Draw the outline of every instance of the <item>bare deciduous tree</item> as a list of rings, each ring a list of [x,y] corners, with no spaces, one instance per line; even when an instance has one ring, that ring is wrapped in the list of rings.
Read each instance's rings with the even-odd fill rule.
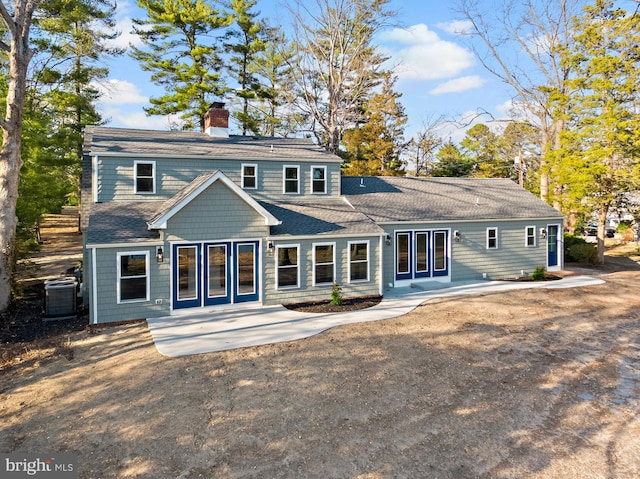
[[[531,117],[535,118],[541,133],[540,148],[543,153],[559,148],[561,133],[566,126],[563,112],[551,111],[550,102],[554,97],[567,95],[568,80],[571,74],[571,64],[564,62],[564,53],[574,44],[572,18],[580,12],[585,2],[581,0],[504,0],[499,9],[483,10],[487,3],[477,0],[458,0],[459,13],[472,24],[471,36],[476,40],[473,47],[478,58],[486,69],[515,90],[515,99],[526,107]],[[550,196],[550,176],[548,166],[543,159],[540,166],[540,196],[547,201]]]
[[[436,161],[436,153],[443,144],[444,140],[439,132],[442,129],[444,121],[443,117],[430,117],[424,121],[421,129],[415,133],[409,145],[411,161],[415,162],[415,176],[428,176],[430,169],[430,165]]]
[[[295,66],[296,80],[301,94],[301,107],[309,116],[312,130],[320,145],[337,154],[342,133],[346,129],[352,127],[362,111],[362,107],[371,91],[379,82],[381,67],[386,58],[380,54],[372,43],[374,35],[386,26],[395,13],[387,7],[390,0],[316,0],[312,2],[297,0],[290,9],[293,19],[298,62]]]

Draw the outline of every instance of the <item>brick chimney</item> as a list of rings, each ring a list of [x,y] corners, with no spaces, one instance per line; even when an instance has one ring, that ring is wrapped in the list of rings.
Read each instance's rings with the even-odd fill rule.
[[[221,138],[229,138],[229,111],[224,108],[224,102],[213,102],[204,116],[204,132],[212,137]]]

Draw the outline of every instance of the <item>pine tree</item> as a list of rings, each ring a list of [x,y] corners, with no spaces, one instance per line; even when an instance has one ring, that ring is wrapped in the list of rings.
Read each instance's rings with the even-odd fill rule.
[[[370,175],[383,175],[387,176],[404,175],[404,163],[401,156],[408,146],[404,139],[404,128],[408,120],[400,100],[402,95],[394,90],[396,79],[390,72],[384,72],[380,92],[373,95],[364,112],[364,125],[347,131],[344,135],[343,142],[350,160],[343,171],[346,175],[355,174],[362,174],[363,169]]]
[[[433,165],[431,172],[431,176],[436,177],[466,177],[470,175],[474,167],[474,163],[463,155],[460,150],[450,138],[440,149],[436,155],[439,161]]]
[[[283,32],[279,28],[267,27],[266,32],[266,49],[258,54],[255,60],[256,74],[261,79],[262,87],[260,98],[256,106],[262,119],[260,133],[267,136],[274,136],[278,135],[286,137],[299,131],[307,118],[296,107],[297,94],[293,72],[295,60],[295,52],[291,43],[287,41]]]
[[[83,132],[86,125],[102,123],[102,119],[95,106],[100,94],[94,84],[108,77],[108,69],[100,64],[108,57],[122,54],[123,50],[108,47],[106,41],[115,38],[118,34],[114,29],[116,4],[106,0],[47,0],[40,5],[42,13],[34,22],[39,34],[35,41],[38,51],[30,95],[30,110],[35,114],[35,108],[46,109],[55,120],[51,126],[50,135],[55,142],[67,144],[68,149],[63,157],[76,162],[78,171],[82,155]]]
[[[237,82],[238,86],[235,90],[235,94],[241,102],[241,111],[232,111],[232,116],[237,120],[244,136],[248,133],[258,134],[262,119],[256,110],[249,107],[251,103],[263,95],[263,88],[256,74],[257,67],[256,62],[257,56],[267,48],[264,38],[264,27],[262,22],[258,19],[259,13],[251,10],[256,4],[257,0],[232,0],[231,5],[234,17],[234,24],[227,34],[228,40],[224,47],[231,54],[228,67],[231,78]],[[229,40],[236,40],[230,43]]]
[[[140,62],[143,69],[152,73],[151,79],[154,83],[164,86],[166,94],[150,99],[152,106],[145,109],[148,114],[154,115],[180,114],[184,129],[193,129],[198,126],[200,131],[204,131],[203,117],[215,97],[222,97],[228,90],[221,74],[223,64],[218,43],[214,37],[215,32],[230,25],[233,20],[233,16],[213,7],[205,0],[138,0],[138,5],[147,11],[147,18],[134,20],[134,30],[140,37],[146,49],[132,47],[132,57]]]
[[[637,190],[640,186],[637,156],[640,152],[640,119],[636,112],[640,89],[638,70],[640,66],[640,19],[636,13],[631,14],[620,8],[611,0],[596,0],[576,22],[576,43],[569,56],[577,75],[569,81],[575,94],[568,98],[569,112],[569,129],[563,136],[562,149],[555,158],[555,168],[564,188],[568,207],[587,207],[598,216],[598,255],[600,262],[604,262],[604,243],[606,220],[611,207],[622,198],[625,192]]]

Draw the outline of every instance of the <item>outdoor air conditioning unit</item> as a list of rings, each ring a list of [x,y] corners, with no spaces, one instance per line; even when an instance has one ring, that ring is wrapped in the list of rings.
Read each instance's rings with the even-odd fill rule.
[[[77,279],[74,277],[62,277],[45,281],[45,316],[48,318],[58,318],[76,316],[77,298]]]

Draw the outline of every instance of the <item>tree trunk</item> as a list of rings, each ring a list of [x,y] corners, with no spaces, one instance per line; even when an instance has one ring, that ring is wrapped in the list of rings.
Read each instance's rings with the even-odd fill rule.
[[[16,214],[16,207],[22,160],[21,156],[23,112],[26,90],[26,78],[28,66],[32,54],[29,48],[29,35],[32,15],[40,0],[18,0],[14,3],[13,18],[2,3],[0,10],[2,19],[11,39],[10,45],[2,44],[3,49],[8,53],[9,67],[9,77],[6,101],[6,115],[0,122],[3,132],[3,142],[0,154],[0,311],[4,311],[9,304],[11,297],[11,283],[13,270],[17,219]]]
[[[605,247],[606,227],[606,223],[609,206],[607,205],[602,205],[599,210],[598,215],[597,240],[597,244],[598,262],[602,265],[605,261]]]
[[[547,167],[547,163],[545,156],[548,151],[550,143],[549,129],[546,117],[543,113],[539,117],[541,121],[541,141],[540,146],[541,154],[539,174],[540,198],[547,202],[549,199],[549,192],[550,176]]]
[[[0,251],[2,255],[0,266],[0,310],[4,311],[7,307],[11,298],[11,283],[14,260],[14,251],[17,221],[16,212],[16,206],[18,195],[19,175],[22,164],[21,151],[22,121],[28,59],[28,53],[19,40],[12,41],[11,46],[8,92],[6,103],[7,112],[3,127],[3,143],[0,153]]]

